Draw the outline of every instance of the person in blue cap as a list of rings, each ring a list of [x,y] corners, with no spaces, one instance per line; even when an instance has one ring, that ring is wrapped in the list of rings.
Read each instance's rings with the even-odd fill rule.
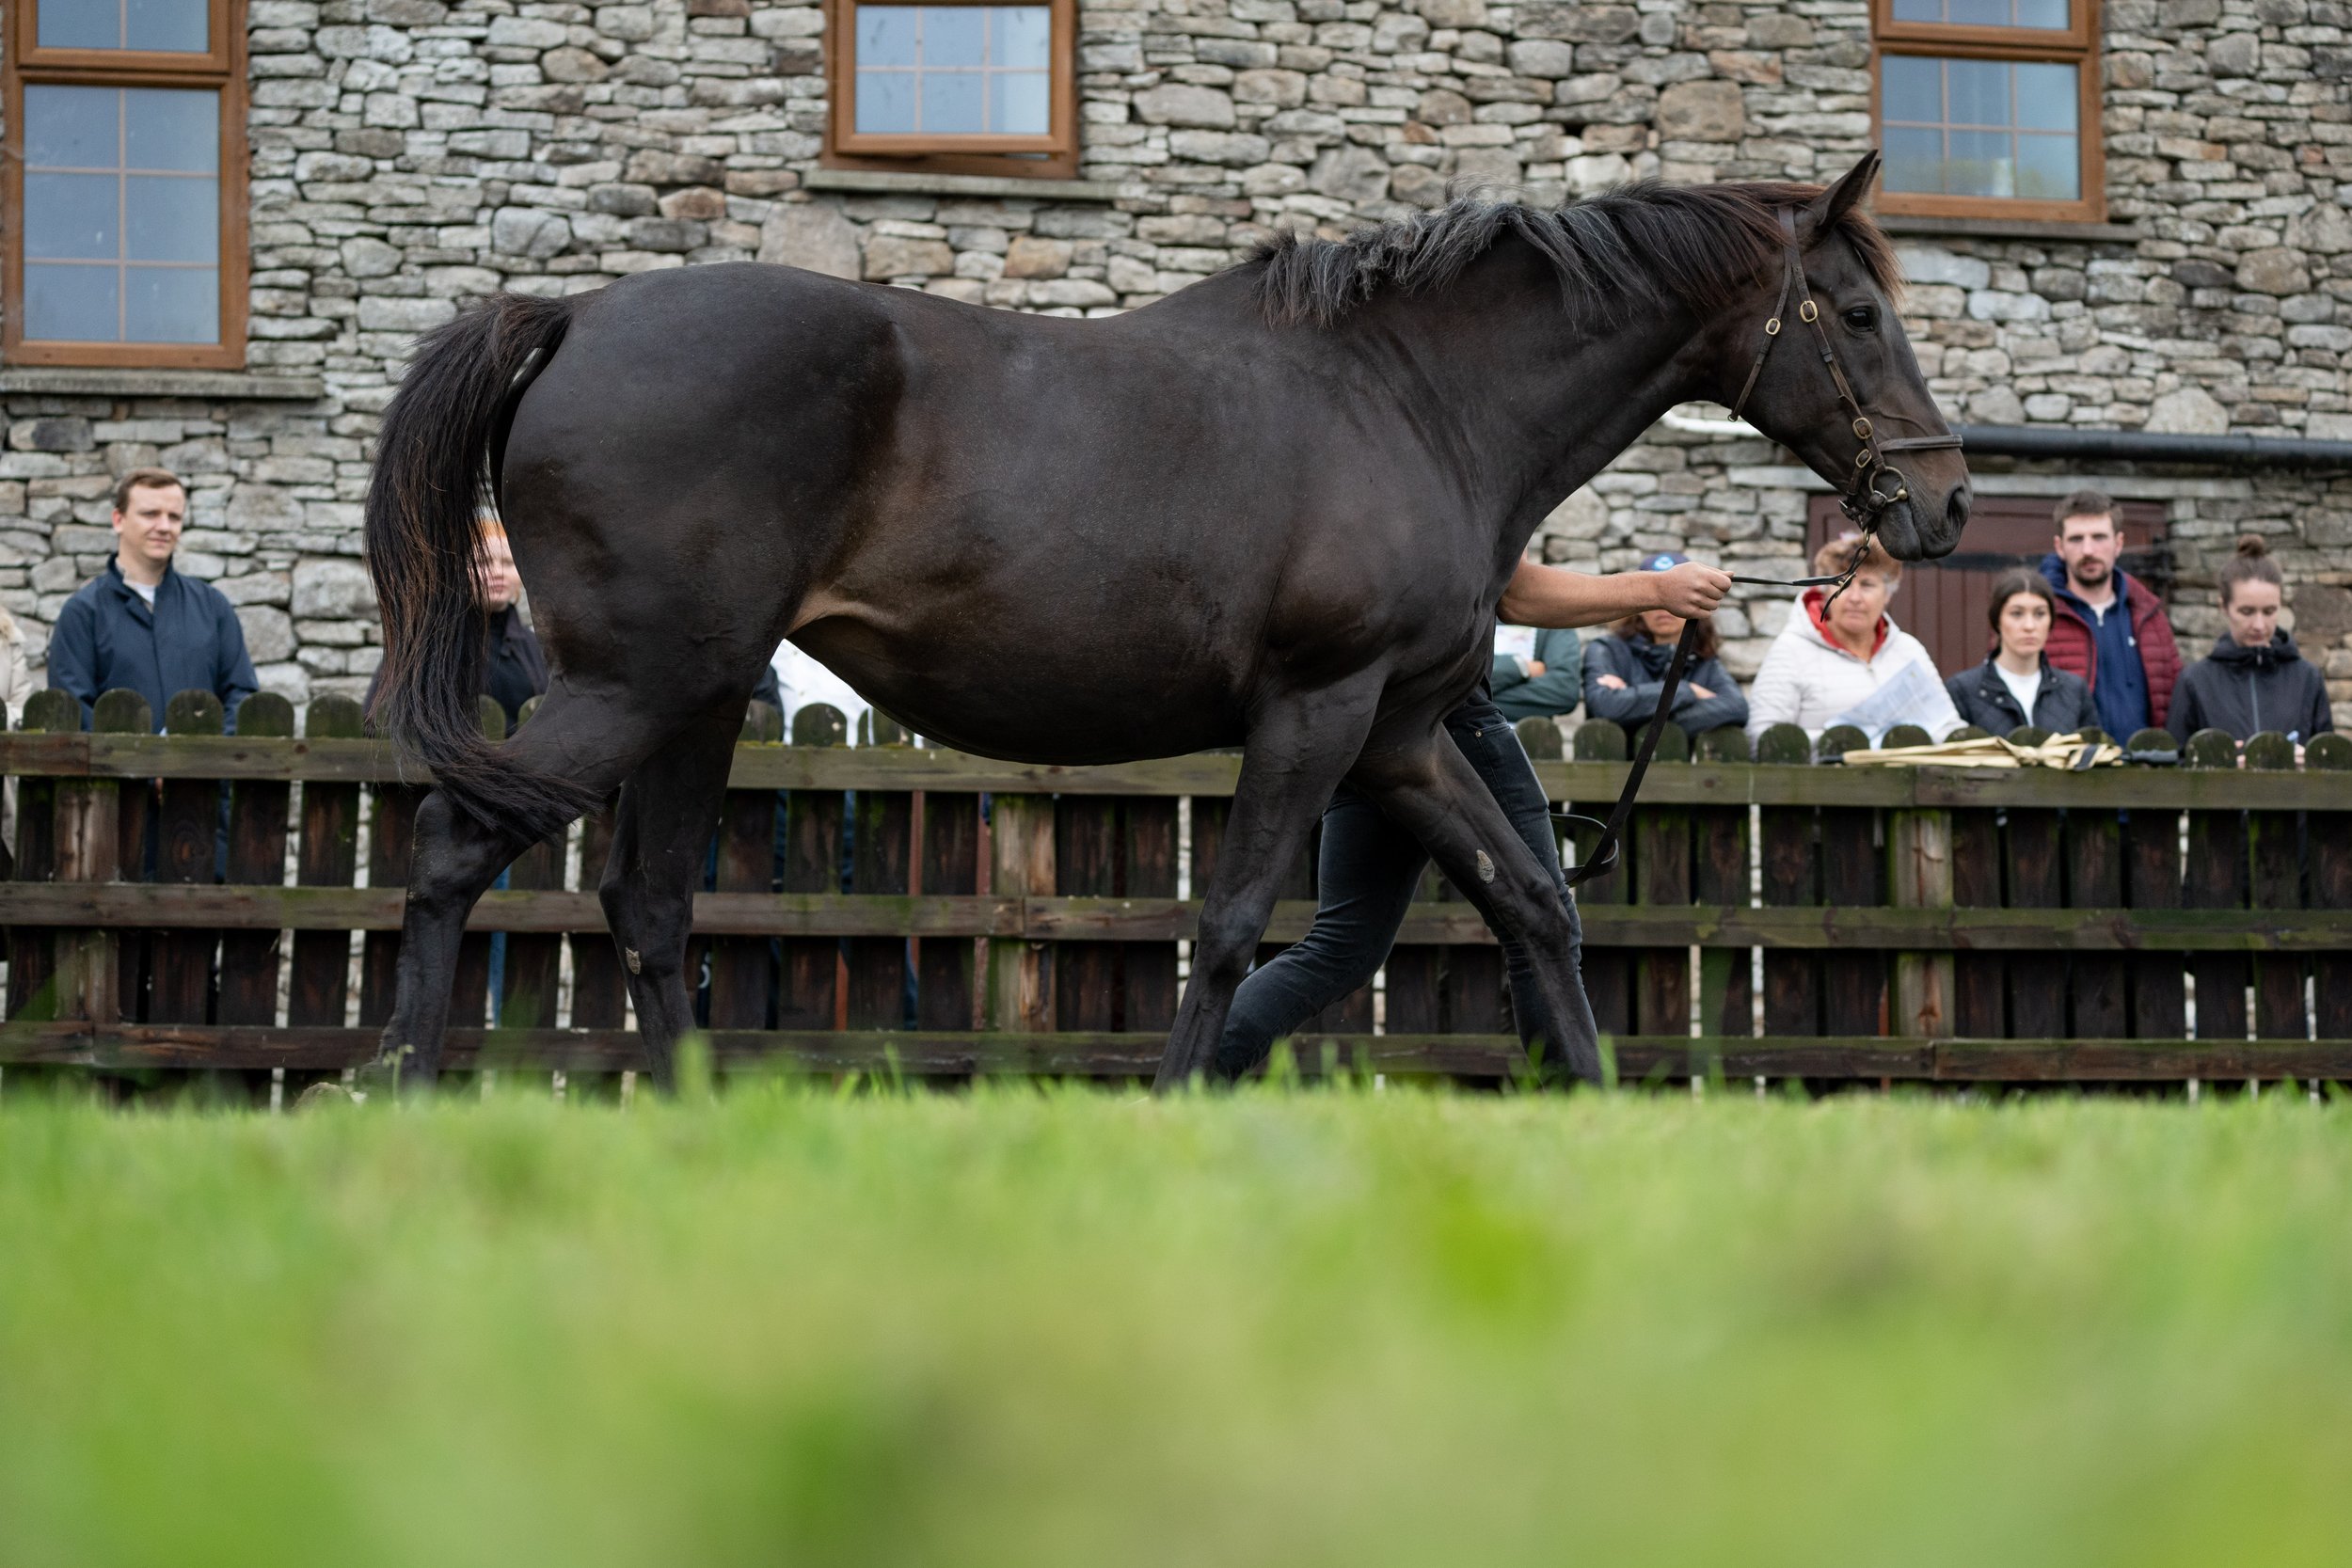
[[[1665,673],[1687,621],[1668,609],[1649,609],[1622,618],[1583,648],[1583,699],[1588,718],[1617,722],[1634,738],[1656,712]],[[1718,657],[1721,641],[1709,614],[1695,618],[1699,628],[1690,663],[1670,716],[1693,739],[1706,731],[1725,726],[1745,726],[1749,712],[1746,699]],[[1677,551],[1660,551],[1644,560],[1640,571],[1664,574],[1689,562],[1690,558]]]

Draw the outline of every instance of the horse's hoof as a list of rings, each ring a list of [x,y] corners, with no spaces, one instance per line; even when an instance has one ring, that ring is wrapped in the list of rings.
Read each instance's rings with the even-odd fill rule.
[[[357,1098],[350,1089],[338,1083],[322,1081],[309,1085],[296,1097],[292,1109],[297,1114],[324,1106],[357,1103]]]

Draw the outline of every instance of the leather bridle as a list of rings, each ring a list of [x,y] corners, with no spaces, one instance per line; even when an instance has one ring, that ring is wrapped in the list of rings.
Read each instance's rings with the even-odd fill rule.
[[[1739,420],[1783,331],[1791,298],[1797,301],[1797,319],[1811,326],[1822,365],[1849,419],[1858,448],[1840,507],[1859,530],[1851,556],[1842,573],[1794,579],[1769,579],[1734,575],[1733,582],[1765,587],[1804,588],[1831,585],[1830,603],[1849,586],[1868,552],[1885,511],[1911,499],[1907,476],[1885,458],[1887,452],[1961,449],[1962,436],[1947,432],[1888,439],[1878,437],[1877,423],[1891,419],[1917,426],[1916,420],[1881,413],[1875,421],[1855,394],[1824,325],[1803,262],[1793,209],[1784,208],[1777,214],[1784,240],[1781,288],[1751,367],[1731,411]],[[1590,854],[1565,878],[1571,888],[1614,866],[1623,828],[1672,709],[1694,649],[1699,626],[1694,619],[1685,625],[1664,675],[1658,705],[1645,731],[1621,795]],[[1556,819],[1594,821],[1572,814],[1552,814]]]

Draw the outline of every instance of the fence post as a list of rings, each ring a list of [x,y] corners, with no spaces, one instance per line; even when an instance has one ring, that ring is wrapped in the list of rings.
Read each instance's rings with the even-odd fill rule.
[[[8,1018],[45,1022],[61,1016],[56,982],[62,933],[48,927],[16,927],[8,932],[9,973],[8,1008]],[[19,781],[15,853],[15,880],[44,883],[57,879],[57,814],[61,779],[29,774]],[[78,701],[61,689],[36,690],[27,700],[19,726],[25,733],[79,733],[83,718]]]
[[[835,895],[841,891],[844,800],[840,790],[792,790],[787,797],[785,854],[780,881],[785,893]],[[838,1024],[842,961],[839,940],[832,937],[782,939],[776,1027],[787,1030],[832,1030]],[[795,746],[834,748],[847,744],[847,718],[828,704],[808,704],[793,714],[791,735]]]
[[[919,856],[920,888],[926,895],[972,896],[979,892],[980,841],[979,795],[968,792],[924,791],[922,800]],[[969,1031],[975,1022],[977,939],[959,937],[930,939],[920,943],[917,958],[917,1027],[924,1030]],[[1172,1019],[1173,960],[1171,947],[1169,968]]]
[[[562,938],[554,933],[507,932],[496,1022],[501,1029],[551,1028],[557,1022]],[[568,832],[567,829],[525,849],[508,868],[507,888],[518,892],[558,890],[564,886]],[[518,725],[528,723],[543,699],[533,696],[521,706]]]
[[[1886,832],[1890,906],[1898,908],[1950,909],[1955,898],[1950,814],[1941,810],[1905,809],[1889,812]],[[1949,952],[1899,952],[1894,958],[1894,1034],[1910,1038],[1949,1038],[1952,1034],[1956,1005],[1953,958]]]
[[[1749,809],[1742,805],[1700,807],[1692,810],[1695,900],[1704,907],[1744,910],[1751,905]],[[1745,1037],[1754,1036],[1753,949],[1704,945],[1700,950],[1699,1032],[1702,1036]],[[1752,748],[1743,730],[1726,725],[1700,735],[1696,749],[1701,762],[1747,765]]]
[[[2246,833],[2243,813],[2233,808],[2189,812],[2182,906],[2191,909],[2241,909],[2245,907]],[[2248,1039],[2247,1006],[2248,960],[2243,952],[2198,952],[2190,960],[2190,975],[2195,987],[2196,1037],[2201,1044],[2227,1040],[2233,1048]],[[2183,759],[2185,766],[2219,769],[2235,768],[2238,748],[2233,736],[2209,728],[2190,736]]]
[[[2124,905],[2122,813],[2111,807],[2071,807],[2063,815],[2066,869],[2065,903],[2068,908],[2111,910]],[[2074,1038],[2122,1038],[2128,1037],[2128,963],[2122,953],[2078,952],[2072,957],[2069,990],[2072,1008],[2070,1034]],[[2085,728],[2084,738],[2095,746],[2107,738],[2093,727]]]
[[[118,880],[123,868],[119,782],[90,776],[58,781],[55,815],[55,879],[61,882],[102,882]],[[101,928],[62,933],[56,943],[56,1017],[88,1023],[96,1051],[107,1049],[100,1037],[120,1021],[120,981],[114,931]],[[151,716],[144,700],[129,690],[103,693],[94,707],[93,728],[100,733],[148,734],[151,729]]]
[[[2249,813],[2249,903],[2254,911],[2299,910],[2302,906],[2301,822],[2295,811],[2253,811]],[[2258,954],[2254,958],[2255,1033],[2259,1038],[2304,1040],[2308,1036],[2304,981],[2305,955],[2290,952]],[[2245,767],[2249,770],[2296,771],[2296,744],[2281,733],[2265,732],[2247,740],[2244,749]]]
[[[1114,797],[1064,794],[1053,800],[1054,881],[1050,891],[1063,896],[1112,897],[1118,886],[1118,801]],[[1056,1023],[1064,1030],[1107,1031],[1113,1028],[1117,1010],[1116,952],[1109,942],[1056,942],[1051,959]]]
[[[303,887],[351,887],[358,866],[359,785],[307,780],[302,784],[295,879]],[[288,1023],[294,1027],[339,1027],[344,1026],[349,991],[351,932],[337,930],[303,930],[294,933],[288,1001]],[[324,694],[312,699],[304,717],[304,733],[309,739],[357,739],[364,735],[364,716],[356,699]],[[288,1104],[310,1084],[339,1077],[332,1071],[289,1070],[284,1087]]]
[[[1057,886],[1055,804],[1053,797],[998,794],[991,799],[992,891],[1000,897],[1020,898],[1052,895]],[[1056,987],[1053,944],[1016,937],[990,941],[986,1008],[991,1029],[1032,1033],[1055,1029]]]
[[[1178,800],[1171,797],[1127,797],[1120,800],[1121,895],[1136,899],[1165,899],[1178,896],[1180,862]],[[1119,1027],[1129,1032],[1165,1032],[1172,1028],[1178,1006],[1177,948],[1173,942],[1120,943],[1120,1010]],[[1369,984],[1357,994],[1361,998],[1361,1032],[1371,1032],[1371,989]]]
[[[157,847],[153,880],[160,884],[188,885],[213,882],[221,791],[217,781],[174,778],[163,781],[156,832]],[[158,1024],[201,1024],[207,1022],[216,932],[181,928],[154,934],[148,1020]],[[225,716],[222,703],[211,691],[186,690],[172,696],[166,708],[165,734],[174,736],[222,735]],[[210,1082],[215,1088],[225,1086],[217,1079]]]
[[[912,885],[914,866],[913,798],[911,792],[861,790],[856,794],[852,853],[851,892],[867,895],[908,895]],[[906,936],[851,938],[848,944],[848,1023],[851,1029],[904,1029],[909,943]],[[862,745],[906,750],[910,744],[907,731],[886,716],[871,710],[860,720]]]
[[[2182,901],[2181,813],[2176,810],[2135,806],[2122,826],[2123,893],[2127,906],[2134,909],[2178,909]],[[2154,953],[2133,956],[2128,961],[2131,1037],[2140,1040],[2160,1039],[2182,1043],[2187,1037],[2183,961],[2180,954]],[[2132,736],[2128,749],[2137,752],[2176,752],[2177,744],[2167,731],[2147,728]]]
[[[2054,909],[2064,907],[2062,846],[2058,815],[2054,809],[2010,807],[2008,812],[2005,863],[2006,902],[2011,908]],[[2011,953],[2008,959],[2011,1033],[2018,1037],[2058,1038],[2067,1034],[2068,958],[2062,951]],[[2035,726],[2021,726],[2010,734],[2013,744],[2034,747],[2050,738],[2050,732]]]
[[[1962,909],[1997,909],[2002,903],[2000,820],[1995,808],[1977,807],[1949,812],[1952,906]],[[1952,954],[1953,994],[1952,1031],[1957,1037],[1979,1039],[2005,1037],[2005,958],[1997,952],[1963,952]],[[1952,739],[1981,737],[1988,733],[1968,725]]]
[[[1636,904],[1687,909],[1692,902],[1691,814],[1687,805],[1639,802],[1629,820],[1628,836],[1633,841],[1632,899]],[[1687,1037],[1691,1022],[1689,947],[1639,948],[1634,955],[1635,1034]],[[1667,720],[1654,754],[1654,764],[1671,766],[1690,761],[1690,741],[1680,725]]]
[[[284,781],[247,779],[230,784],[226,879],[229,883],[277,888],[284,884],[291,785]],[[276,930],[231,930],[222,933],[216,1017],[220,1023],[267,1029],[276,1023],[282,932]],[[247,739],[290,741],[295,732],[293,704],[276,693],[256,693],[240,705],[237,716],[238,736]],[[266,1105],[269,1096],[269,1071],[265,1069],[247,1070],[243,1079],[249,1099]]]
[[[2311,813],[2308,821],[2310,906],[2315,909],[2352,910],[2352,813]],[[2352,953],[2338,951],[2314,954],[2315,1034],[2320,1039],[2352,1039]],[[2325,733],[2307,743],[2306,767],[2314,773],[2338,774],[2352,771],[2352,736]]]
[[[1627,1035],[1633,1032],[1633,954],[1623,947],[1593,947],[1584,948],[1584,981],[1597,1029],[1601,1035]],[[1582,905],[1621,905],[1629,901],[1630,871],[1636,861],[1635,832],[1629,830],[1620,836],[1615,865],[1580,884],[1574,895]],[[1626,732],[1613,721],[1588,720],[1574,732],[1573,753],[1578,762],[1624,762],[1629,758]],[[1578,865],[1589,863],[1598,847],[1599,830],[1591,820],[1575,823],[1572,830]],[[1568,809],[1583,817],[1605,821],[1615,804],[1613,799],[1575,802]],[[1391,1029],[1394,1029],[1394,987],[1391,981]],[[1638,808],[1631,820],[1641,820]]]
[[[1766,907],[1812,907],[1820,903],[1814,809],[1808,806],[1767,806],[1759,808],[1761,900]],[[1768,948],[1763,953],[1764,1034],[1774,1037],[1817,1037],[1822,1032],[1820,957],[1809,949]],[[1813,754],[1813,742],[1803,728],[1790,723],[1775,723],[1757,737],[1756,761],[1760,765],[1809,767]]]
[[[1882,888],[1884,861],[1879,847],[1875,808],[1824,806],[1819,813],[1822,903],[1835,908],[1876,909],[1886,902]],[[1883,1036],[1887,1033],[1887,961],[1883,953],[1832,951],[1822,956],[1824,1034],[1835,1037]],[[1867,736],[1853,725],[1833,725],[1822,734],[1818,747],[1822,763],[1836,762],[1848,751],[1868,749]]]

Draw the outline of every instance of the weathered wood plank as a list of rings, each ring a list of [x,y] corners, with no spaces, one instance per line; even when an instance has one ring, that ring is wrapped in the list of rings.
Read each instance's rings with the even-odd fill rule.
[[[714,887],[728,893],[765,893],[776,885],[777,798],[773,791],[728,789],[722,798],[716,836]],[[771,1024],[774,979],[771,942],[757,937],[708,937],[709,990],[707,1022],[712,1028],[756,1029]],[[746,746],[773,746],[781,742],[781,715],[766,703],[754,703],[746,713],[741,732]],[[701,965],[690,957],[689,974],[698,973]]]
[[[230,883],[276,887],[283,881],[291,787],[280,781],[238,781],[230,790],[226,879]],[[228,931],[222,938],[216,1017],[223,1024],[265,1025],[276,1022],[280,961],[278,931]],[[293,705],[281,696],[264,692],[246,699],[236,717],[241,734],[291,736],[295,726]]]
[[[2257,911],[2294,910],[2302,907],[2302,818],[2292,811],[2252,811],[2248,817],[2248,888],[2249,904]],[[2264,953],[2254,958],[2252,980],[2255,1033],[2265,1039],[2299,1039],[2308,1033],[2305,990],[2306,958],[2298,953]],[[2296,744],[2283,735],[2272,731],[2252,736],[2244,746],[2245,767],[2250,771],[2291,771],[2296,766]]]
[[[2182,903],[2188,911],[2235,912],[2246,907],[2246,827],[2240,802],[2232,801],[2216,808],[2189,812]],[[2201,1044],[2243,1041],[2249,1033],[2246,992],[2249,973],[2249,959],[2240,953],[2202,953],[2191,959],[2189,969],[2195,990],[2197,1038]],[[2235,739],[2221,731],[2207,730],[2191,736],[2184,752],[2184,771],[2198,771],[2241,783],[2266,775],[2239,771]]]
[[[913,885],[915,847],[913,836],[913,795],[910,791],[866,789],[856,793],[852,827],[850,890],[864,895],[905,895]],[[850,1029],[898,1029],[905,1025],[909,953],[905,938],[853,938],[847,945],[847,1022]],[[870,711],[861,719],[861,750],[907,748],[906,733],[884,716]]]
[[[2313,812],[2307,822],[2309,907],[2327,910],[2352,910],[2352,814]],[[2326,1038],[2352,1036],[2352,949],[2319,952],[2313,956],[2315,1032]],[[2307,766],[2315,770],[2352,773],[2352,737],[2331,734],[2313,737],[2307,748]]]
[[[358,862],[359,786],[349,783],[314,781],[303,784],[300,835],[296,855],[296,882],[303,887],[350,888],[355,880]],[[289,989],[288,1022],[299,1026],[341,1025],[344,1022],[349,990],[350,927],[295,929]],[[309,736],[318,738],[358,736],[364,721],[358,704],[349,698],[322,697],[312,700],[304,720]]]

